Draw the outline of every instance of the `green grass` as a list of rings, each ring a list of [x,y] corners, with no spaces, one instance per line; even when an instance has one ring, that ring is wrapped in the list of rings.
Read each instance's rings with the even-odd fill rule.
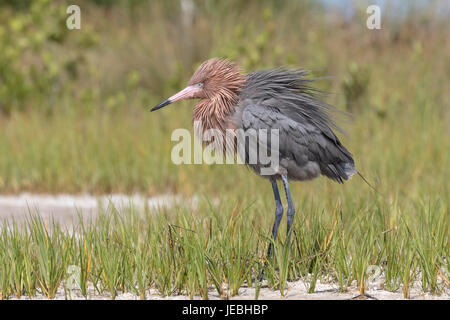
[[[51,299],[62,285],[68,298],[72,295],[67,283],[73,272],[71,265],[78,268],[76,280],[83,295],[87,297],[89,285],[94,289],[94,294],[108,295],[113,299],[120,293],[131,292],[144,299],[150,287],[163,296],[185,294],[189,297],[199,296],[206,300],[211,289],[223,298],[239,294],[239,288],[244,285],[260,285],[256,279],[262,270],[272,218],[267,210],[268,200],[255,203],[244,202],[238,203],[230,199],[215,206],[202,199],[197,209],[178,208],[156,211],[129,209],[119,213],[113,206],[101,213],[95,221],[83,222],[67,228],[50,221],[45,221],[35,212],[30,214],[24,224],[18,225],[10,221],[3,221],[0,226],[0,296],[5,299],[40,293]],[[285,293],[287,280],[303,280],[312,294],[318,279],[339,284],[341,291],[345,292],[354,280],[363,294],[369,284],[368,266],[379,266],[385,278],[383,288],[390,291],[402,290],[406,298],[413,283],[418,282],[425,293],[441,294],[445,286],[442,276],[448,275],[449,237],[449,225],[444,213],[447,209],[441,201],[416,203],[416,218],[396,214],[383,199],[379,198],[366,203],[344,204],[341,209],[321,206],[305,199],[295,222],[295,230],[290,248],[283,244],[285,227],[281,228],[279,240],[275,242],[274,259],[267,265],[265,275],[269,288],[280,291],[282,297]]]

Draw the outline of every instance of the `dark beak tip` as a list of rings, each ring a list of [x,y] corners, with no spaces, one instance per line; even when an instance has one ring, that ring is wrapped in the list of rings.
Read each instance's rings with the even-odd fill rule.
[[[164,101],[151,109],[150,112],[152,112],[164,107],[165,106],[166,106],[173,102],[169,100],[171,99],[168,99]]]

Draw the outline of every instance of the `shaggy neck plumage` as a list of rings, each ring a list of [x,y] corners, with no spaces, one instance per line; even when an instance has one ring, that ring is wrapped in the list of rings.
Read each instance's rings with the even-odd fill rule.
[[[210,129],[218,130],[222,135],[223,139],[226,133],[226,129],[235,129],[230,120],[231,116],[235,113],[235,108],[239,100],[239,95],[247,81],[247,75],[243,73],[238,66],[225,59],[220,59],[214,58],[207,61],[200,66],[190,80],[189,84],[203,83],[203,87],[202,100],[199,101],[194,108],[193,113],[194,129],[197,136],[203,138]],[[218,144],[215,149],[219,149]]]
[[[193,121],[201,121],[202,125],[202,133],[209,129],[217,129],[224,133],[229,126],[229,116],[233,114],[235,106],[238,101],[238,94],[226,89],[221,89],[215,93],[212,97],[200,100],[194,108],[193,115]]]

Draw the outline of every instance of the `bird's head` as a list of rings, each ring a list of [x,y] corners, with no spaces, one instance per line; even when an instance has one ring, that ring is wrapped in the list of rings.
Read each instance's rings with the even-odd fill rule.
[[[221,99],[236,99],[237,95],[244,85],[246,80],[246,77],[238,66],[227,59],[213,58],[202,63],[192,76],[188,83],[188,86],[161,103],[150,110],[155,111],[176,101],[186,99],[213,99],[217,97]]]

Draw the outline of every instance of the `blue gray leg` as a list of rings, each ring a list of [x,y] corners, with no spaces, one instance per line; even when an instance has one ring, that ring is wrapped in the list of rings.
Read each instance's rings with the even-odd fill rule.
[[[275,219],[272,231],[272,237],[274,241],[275,241],[277,234],[278,228],[280,224],[283,214],[283,207],[279,193],[277,183],[275,179],[271,180],[275,201],[276,204]],[[270,242],[267,254],[267,260],[270,260],[272,254],[273,246],[272,242]]]
[[[290,241],[290,237],[292,232],[292,224],[294,219],[295,211],[291,196],[290,194],[288,180],[287,181],[287,176],[282,176],[282,179],[285,191],[288,204],[287,213],[287,243],[291,242]]]

